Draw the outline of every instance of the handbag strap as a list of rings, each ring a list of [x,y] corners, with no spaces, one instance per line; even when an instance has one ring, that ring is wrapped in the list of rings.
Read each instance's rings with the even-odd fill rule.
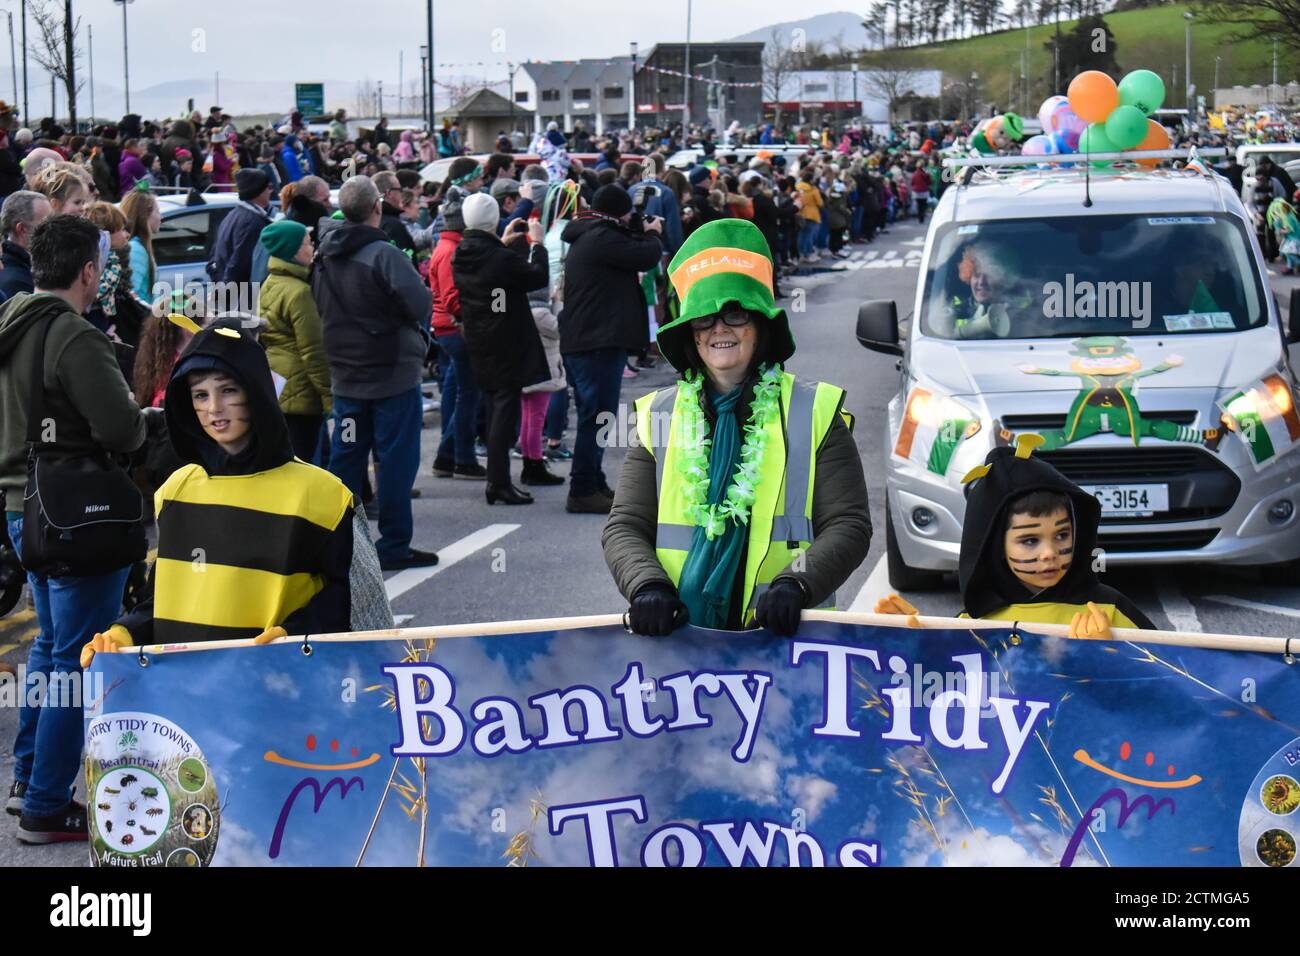
[[[40,337],[36,352],[36,359],[29,386],[28,416],[26,440],[32,446],[41,444],[40,427],[45,418],[45,398],[46,390],[44,384],[45,358],[46,344],[54,319],[48,316],[45,320],[45,328]]]

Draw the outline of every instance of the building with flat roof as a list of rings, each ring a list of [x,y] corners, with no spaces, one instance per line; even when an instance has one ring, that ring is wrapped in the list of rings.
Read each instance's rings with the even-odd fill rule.
[[[598,135],[608,131],[628,128],[629,94],[631,83],[631,56],[565,61],[529,61],[521,64],[514,78],[512,95],[515,106],[520,111],[522,128],[531,135],[544,130],[548,123],[554,121],[564,130],[571,131],[580,120],[587,130]]]
[[[691,123],[708,124],[721,131],[735,119],[749,126],[760,121],[762,112],[762,55],[765,44],[761,42],[721,42],[717,43],[691,43],[690,48],[690,73],[699,79],[686,82],[686,43],[659,43],[652,47],[636,77],[637,126],[664,126],[682,122],[687,105]]]

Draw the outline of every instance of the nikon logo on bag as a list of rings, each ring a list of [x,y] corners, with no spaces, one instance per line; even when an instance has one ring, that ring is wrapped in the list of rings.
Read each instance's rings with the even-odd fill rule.
[[[110,505],[106,504],[102,505],[87,505],[84,512],[87,514],[102,512],[110,510]]]

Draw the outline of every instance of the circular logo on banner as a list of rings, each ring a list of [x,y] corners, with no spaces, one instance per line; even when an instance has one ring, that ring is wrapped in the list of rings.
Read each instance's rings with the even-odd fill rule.
[[[90,794],[89,817],[92,861],[99,866],[149,867],[156,866],[206,866],[211,860],[217,844],[220,811],[215,782],[197,743],[184,730],[162,716],[138,712],[119,712],[90,719],[87,731],[87,786]]]
[[[1300,737],[1277,752],[1265,765],[1253,781],[1246,795],[1239,825],[1239,851],[1242,866],[1297,867],[1297,844],[1300,836]]]

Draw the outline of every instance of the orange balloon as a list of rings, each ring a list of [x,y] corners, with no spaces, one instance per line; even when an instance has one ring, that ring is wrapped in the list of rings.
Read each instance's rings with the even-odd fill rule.
[[[1157,120],[1147,119],[1148,127],[1146,137],[1133,149],[1138,150],[1162,150],[1171,148],[1171,141],[1167,131]],[[1144,160],[1137,160],[1138,164],[1147,168],[1155,168],[1161,160],[1146,159]]]
[[[1067,93],[1069,104],[1075,114],[1089,123],[1104,123],[1108,116],[1120,103],[1118,87],[1114,80],[1103,72],[1092,70],[1079,73],[1070,83]]]

